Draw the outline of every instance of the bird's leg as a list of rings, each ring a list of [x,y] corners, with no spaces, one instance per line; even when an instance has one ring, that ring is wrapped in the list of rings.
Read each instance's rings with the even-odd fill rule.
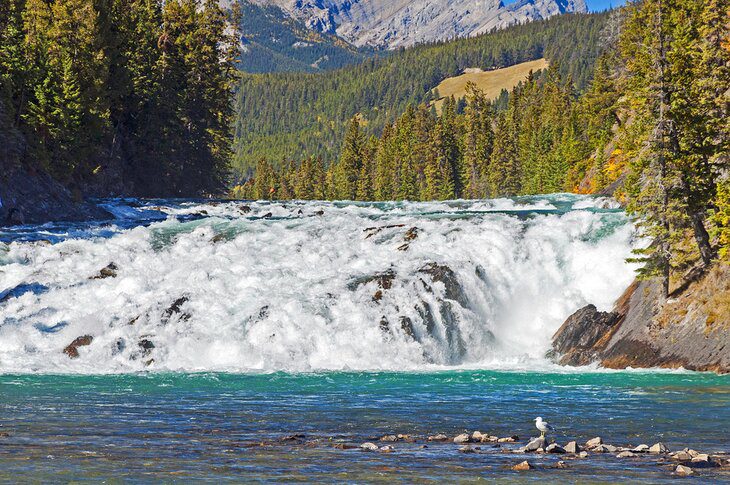
[[[545,431],[541,431],[541,438],[544,438],[545,436]]]

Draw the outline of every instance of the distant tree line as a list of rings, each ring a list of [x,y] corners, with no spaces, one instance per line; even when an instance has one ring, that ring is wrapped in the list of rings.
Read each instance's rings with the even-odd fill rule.
[[[236,36],[231,34],[229,18],[213,0],[3,0],[0,8],[0,131],[14,134],[11,147],[3,150],[4,164],[15,163],[46,171],[78,192],[113,192],[141,195],[193,195],[220,190],[225,186],[230,160],[232,111],[231,94],[236,77],[234,63],[238,45]]]

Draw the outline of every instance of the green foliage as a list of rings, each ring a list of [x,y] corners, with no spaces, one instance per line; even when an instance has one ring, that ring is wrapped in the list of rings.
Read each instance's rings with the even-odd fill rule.
[[[230,159],[232,108],[230,99],[235,75],[236,38],[228,34],[228,19],[213,0],[13,0],[0,7],[0,64],[2,68],[0,97],[12,126],[2,127],[22,134],[25,141],[24,164],[37,164],[74,189],[106,193],[117,190],[140,195],[192,195],[224,189]]]
[[[354,116],[361,116],[366,133],[380,136],[384,128],[411,106],[426,104],[436,96],[432,91],[443,79],[460,74],[465,68],[476,67],[487,69],[511,66],[517,63],[545,57],[558,67],[562,79],[571,79],[580,92],[591,78],[594,63],[601,49],[599,36],[608,14],[563,15],[490,33],[479,37],[421,46],[396,52],[385,57],[369,58],[358,64],[334,71],[316,74],[296,73],[252,74],[243,75],[236,98],[236,116],[235,167],[242,176],[262,157],[273,163],[316,156],[329,163],[338,159],[342,140],[349,120]]]

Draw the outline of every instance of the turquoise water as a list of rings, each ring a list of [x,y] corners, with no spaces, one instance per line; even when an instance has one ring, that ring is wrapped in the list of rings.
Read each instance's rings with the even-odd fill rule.
[[[207,374],[141,374],[96,376],[0,375],[0,430],[10,435],[0,439],[0,481],[54,481],[111,479],[132,482],[165,481],[298,481],[315,482],[504,480],[521,482],[530,481],[655,483],[673,478],[669,466],[652,457],[621,461],[612,456],[593,455],[585,460],[567,460],[567,469],[553,469],[559,457],[530,455],[528,459],[538,470],[520,473],[507,469],[527,456],[504,452],[519,445],[505,445],[492,449],[483,444],[479,454],[462,454],[454,443],[424,445],[426,436],[442,432],[452,436],[466,430],[479,430],[502,436],[535,436],[532,421],[538,414],[560,429],[551,436],[562,444],[573,438],[581,442],[599,434],[608,443],[622,446],[663,441],[673,450],[688,447],[707,452],[728,451],[727,426],[730,421],[730,378],[709,374],[642,372],[592,373],[558,373],[475,371],[453,371],[433,373]],[[386,434],[412,434],[416,443],[396,442],[394,453],[372,453],[334,448],[337,443],[358,445]],[[730,479],[730,475],[719,471],[702,471],[699,479],[717,482]],[[304,434],[300,441],[281,441],[292,434]]]

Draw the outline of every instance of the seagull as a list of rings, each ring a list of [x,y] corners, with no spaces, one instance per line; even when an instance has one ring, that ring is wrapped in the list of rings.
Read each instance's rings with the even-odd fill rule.
[[[536,418],[535,419],[535,425],[537,429],[541,432],[541,437],[543,437],[544,438],[547,431],[552,431],[555,429],[541,418],[543,417],[538,417]]]

